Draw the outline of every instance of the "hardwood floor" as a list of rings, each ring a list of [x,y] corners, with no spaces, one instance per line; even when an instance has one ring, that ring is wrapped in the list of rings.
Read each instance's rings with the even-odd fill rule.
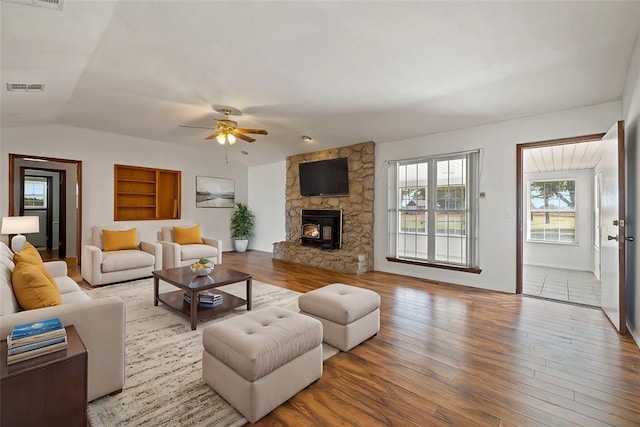
[[[640,426],[640,350],[629,336],[618,335],[600,310],[466,287],[433,283],[418,279],[379,272],[352,275],[273,260],[270,253],[250,251],[243,254],[225,253],[222,260],[225,266],[252,273],[256,280],[303,292],[331,283],[339,282],[372,289],[382,296],[380,333],[346,353],[341,353],[324,362],[324,376],[255,424],[263,426],[301,425],[412,426],[455,425],[528,426],[539,425],[562,426]]]

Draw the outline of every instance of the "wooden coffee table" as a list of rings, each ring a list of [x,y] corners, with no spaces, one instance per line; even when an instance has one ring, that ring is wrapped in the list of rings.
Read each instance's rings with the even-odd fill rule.
[[[246,304],[249,311],[252,307],[252,275],[219,266],[215,266],[214,270],[207,276],[196,276],[189,267],[183,267],[153,271],[154,281],[154,306],[161,302],[167,306],[190,317],[191,329],[195,331],[198,320],[214,317]],[[199,292],[242,281],[246,281],[246,300],[217,289],[214,293],[222,295],[223,302],[216,305],[210,305],[194,303],[187,303],[184,299],[185,293],[189,295],[191,302],[197,301]],[[159,280],[165,281],[181,290],[159,294]]]

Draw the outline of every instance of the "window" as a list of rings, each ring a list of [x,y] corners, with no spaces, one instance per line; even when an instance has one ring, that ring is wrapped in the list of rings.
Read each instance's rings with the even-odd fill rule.
[[[24,209],[47,209],[47,177],[26,176],[24,180]]]
[[[529,182],[529,213],[528,240],[535,241],[562,243],[576,243],[575,179],[565,179],[563,180],[542,180]]]
[[[474,152],[401,161],[393,161],[389,163],[389,226],[389,258],[433,264],[456,266],[464,268],[477,268],[479,264],[477,246],[478,196],[478,151]]]

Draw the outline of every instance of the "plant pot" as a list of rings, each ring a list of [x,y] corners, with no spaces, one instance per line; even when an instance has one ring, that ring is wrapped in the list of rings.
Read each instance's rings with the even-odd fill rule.
[[[249,240],[247,239],[234,239],[234,243],[236,252],[245,252],[247,249]]]

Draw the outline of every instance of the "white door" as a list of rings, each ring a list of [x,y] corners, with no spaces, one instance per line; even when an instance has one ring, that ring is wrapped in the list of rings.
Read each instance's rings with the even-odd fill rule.
[[[601,184],[602,180],[602,173],[598,172],[594,178],[594,261],[593,272],[597,279],[601,282],[601,261],[600,250],[602,233],[601,232],[601,198],[602,188]]]
[[[624,126],[624,121],[618,121],[607,133],[602,140],[602,175],[601,220],[601,275],[602,295],[601,304],[603,310],[617,330],[622,333],[626,332],[625,284],[625,213]]]

